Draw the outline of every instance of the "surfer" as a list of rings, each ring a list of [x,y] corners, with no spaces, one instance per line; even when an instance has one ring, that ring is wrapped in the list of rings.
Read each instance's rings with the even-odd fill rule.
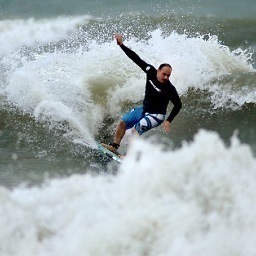
[[[171,123],[180,110],[182,106],[180,98],[175,88],[169,80],[172,72],[172,68],[170,64],[166,63],[161,64],[158,69],[142,60],[136,53],[124,45],[122,35],[116,33],[115,38],[117,43],[127,56],[143,70],[146,74],[146,81],[145,94],[142,106],[136,107],[122,117],[117,127],[115,134],[113,143],[101,145],[115,153],[118,149],[127,129],[132,129],[133,134],[141,135],[149,130],[162,124],[165,131],[169,133],[170,129]],[[169,101],[173,102],[173,107],[168,117],[166,119],[166,112]]]

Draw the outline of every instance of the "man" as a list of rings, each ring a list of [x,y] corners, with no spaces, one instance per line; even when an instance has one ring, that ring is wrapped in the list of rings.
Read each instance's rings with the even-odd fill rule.
[[[171,65],[165,63],[160,65],[157,70],[151,65],[142,60],[136,53],[123,44],[123,38],[120,34],[116,34],[115,36],[117,43],[129,58],[133,61],[145,72],[147,76],[144,100],[143,101],[143,106],[138,107],[133,109],[128,113],[123,116],[116,130],[113,143],[107,145],[101,144],[106,148],[113,152],[118,154],[117,151],[120,145],[122,139],[127,129],[133,128],[132,132],[141,135],[149,130],[162,124],[165,131],[169,133],[171,123],[182,107],[182,103],[176,90],[169,80],[172,70]],[[165,121],[165,118],[167,107],[170,100],[174,104],[173,109]]]

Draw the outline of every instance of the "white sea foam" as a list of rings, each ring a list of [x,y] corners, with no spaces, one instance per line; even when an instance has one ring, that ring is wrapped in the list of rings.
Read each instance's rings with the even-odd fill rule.
[[[0,25],[1,54],[10,53],[21,47],[28,46],[32,46],[37,45],[41,43],[46,43],[66,38],[71,35],[76,30],[78,26],[85,23],[90,20],[90,16],[80,16],[76,17],[62,17],[51,19],[41,19],[37,20],[32,18],[25,20],[0,20]]]
[[[231,146],[226,147],[217,134],[204,131],[200,131],[195,137],[192,143],[183,145],[181,149],[175,151],[163,152],[159,145],[153,145],[143,140],[134,141],[116,176],[104,176],[92,177],[88,175],[76,175],[60,180],[53,180],[41,187],[27,188],[17,188],[12,191],[1,188],[0,193],[0,250],[2,256],[31,255],[45,256],[58,255],[68,256],[73,255],[127,255],[148,255],[152,256],[167,255],[209,256],[216,255],[235,255],[240,256],[256,254],[255,243],[255,233],[256,225],[255,216],[256,194],[254,181],[256,177],[256,162],[249,147],[241,144],[235,136],[231,139]]]

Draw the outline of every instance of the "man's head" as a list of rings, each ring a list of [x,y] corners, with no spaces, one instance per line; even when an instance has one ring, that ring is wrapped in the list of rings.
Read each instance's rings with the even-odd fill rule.
[[[172,71],[172,68],[170,64],[164,63],[160,65],[157,71],[157,80],[162,83],[166,83],[168,81]]]

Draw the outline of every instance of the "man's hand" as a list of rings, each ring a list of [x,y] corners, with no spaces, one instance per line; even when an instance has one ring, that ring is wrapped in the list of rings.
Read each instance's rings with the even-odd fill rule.
[[[119,45],[119,46],[123,44],[123,39],[122,35],[118,34],[116,34],[115,37],[116,40],[118,45]]]
[[[167,120],[165,120],[162,124],[163,127],[166,132],[169,132],[170,131],[170,127],[171,123]]]

